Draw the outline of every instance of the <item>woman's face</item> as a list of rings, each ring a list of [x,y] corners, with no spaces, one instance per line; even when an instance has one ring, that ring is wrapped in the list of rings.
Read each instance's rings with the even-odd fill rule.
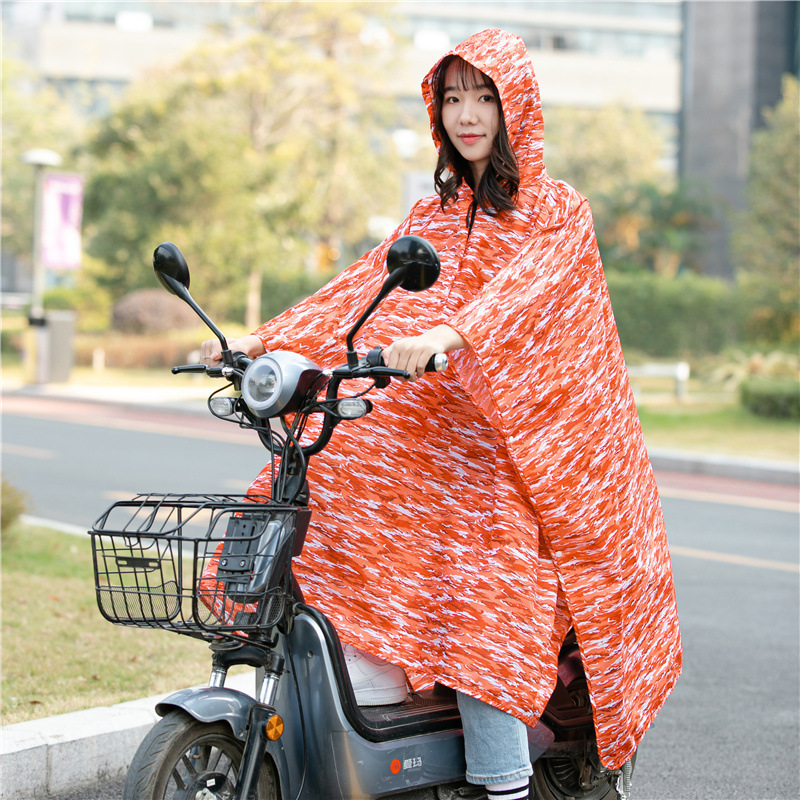
[[[483,73],[471,66],[455,60],[448,66],[445,74],[443,100],[441,115],[442,124],[450,140],[459,153],[471,164],[476,187],[488,165],[495,137],[499,130],[500,118],[498,103]]]

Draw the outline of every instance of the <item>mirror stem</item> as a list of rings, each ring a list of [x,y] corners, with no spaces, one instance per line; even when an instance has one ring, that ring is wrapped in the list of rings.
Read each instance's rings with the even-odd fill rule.
[[[402,283],[407,271],[406,267],[401,267],[394,270],[387,278],[378,294],[369,306],[357,321],[346,337],[347,351],[347,359],[348,367],[352,369],[356,368],[358,364],[358,356],[354,348],[353,339],[364,323],[391,291]]]
[[[223,364],[229,366],[233,366],[233,356],[227,345],[227,341],[222,333],[194,300],[191,296],[187,288],[176,280],[165,275],[161,277],[168,282],[173,291],[173,293],[189,305],[218,339],[221,345],[222,351],[221,355]]]

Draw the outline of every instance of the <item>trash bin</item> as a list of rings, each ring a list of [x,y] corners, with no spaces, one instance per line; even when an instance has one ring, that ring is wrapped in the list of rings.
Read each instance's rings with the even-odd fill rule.
[[[76,314],[73,310],[51,310],[45,312],[49,337],[49,374],[51,382],[67,382],[70,378],[71,372],[74,366],[74,334]]]
[[[54,382],[59,383],[69,381],[74,362],[74,333],[76,313],[70,310],[46,310],[43,319],[39,320],[29,329],[28,344],[26,348],[26,373],[29,381],[41,384]]]

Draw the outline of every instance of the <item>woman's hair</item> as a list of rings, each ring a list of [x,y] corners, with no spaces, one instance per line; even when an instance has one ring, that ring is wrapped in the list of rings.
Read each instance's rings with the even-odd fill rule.
[[[482,210],[490,214],[515,208],[520,179],[517,161],[509,142],[502,107],[496,86],[489,77],[458,56],[452,55],[443,59],[433,76],[434,100],[434,131],[441,143],[438,161],[434,174],[435,187],[440,196],[440,203],[443,210],[448,201],[456,199],[460,183],[464,180],[472,187],[475,199]],[[471,165],[458,151],[450,140],[443,126],[441,113],[444,101],[445,77],[448,68],[455,61],[458,65],[458,76],[459,86],[468,89],[477,85],[476,76],[482,76],[495,98],[499,114],[499,130],[494,140],[489,163],[477,187],[473,186],[473,176]]]

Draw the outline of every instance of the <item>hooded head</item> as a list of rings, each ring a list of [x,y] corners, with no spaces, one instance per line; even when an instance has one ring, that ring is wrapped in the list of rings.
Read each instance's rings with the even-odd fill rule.
[[[438,60],[422,82],[422,92],[430,118],[436,150],[441,150],[442,142],[435,129],[436,109],[436,88],[434,84],[438,69],[443,60],[451,56],[458,56],[492,79],[498,92],[509,143],[517,161],[521,185],[527,184],[543,172],[543,122],[538,84],[523,39],[493,27],[472,36]]]

